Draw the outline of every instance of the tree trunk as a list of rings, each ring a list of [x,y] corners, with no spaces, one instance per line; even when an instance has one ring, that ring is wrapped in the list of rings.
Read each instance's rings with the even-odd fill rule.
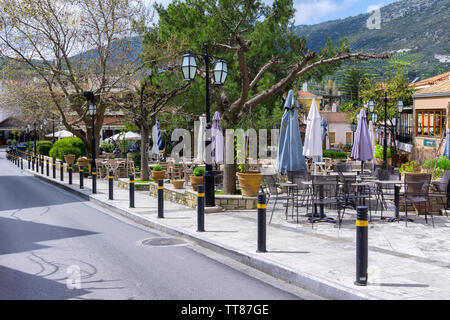
[[[149,126],[146,124],[144,124],[140,126],[141,141],[141,165],[140,178],[144,181],[149,180],[149,168],[148,163],[149,165],[148,159],[149,137]]]
[[[223,193],[226,194],[235,194],[236,192],[236,164],[226,164],[224,165],[223,186]]]

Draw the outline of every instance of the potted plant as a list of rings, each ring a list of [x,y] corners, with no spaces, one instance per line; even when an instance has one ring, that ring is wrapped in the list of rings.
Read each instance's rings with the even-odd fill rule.
[[[164,179],[165,174],[165,170],[162,170],[162,166],[158,164],[159,165],[155,165],[152,169],[152,177],[156,182],[161,179]]]
[[[374,156],[378,164],[379,165],[381,166],[383,162],[383,147],[377,144],[376,146],[376,150]],[[387,149],[387,162],[390,167],[392,164],[391,154],[391,150],[388,146]]]
[[[75,161],[76,155],[72,154],[66,154],[68,155],[64,155],[64,159],[67,164],[72,165],[76,162]]]
[[[197,167],[193,170],[193,174],[194,175],[190,176],[190,182],[192,186],[194,191],[197,191],[197,186],[203,184],[203,177],[205,172],[205,168],[203,167]]]
[[[176,189],[181,189],[185,186],[184,185],[185,180],[183,179],[175,179],[173,180],[172,181],[173,187]]]
[[[262,173],[258,171],[248,171],[248,166],[245,164],[239,164],[238,167],[239,171],[237,175],[240,187],[241,187],[242,195],[248,197],[256,197],[259,189],[262,178]]]
[[[77,163],[80,168],[81,167],[88,167],[89,165],[89,159],[85,158],[87,157],[82,157],[77,160]]]
[[[413,160],[413,161],[403,163],[400,168],[399,171],[401,175],[404,175],[406,173],[421,173],[421,170],[422,168],[419,162]]]

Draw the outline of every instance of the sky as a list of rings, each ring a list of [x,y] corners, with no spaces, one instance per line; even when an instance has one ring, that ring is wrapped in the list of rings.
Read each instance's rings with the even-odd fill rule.
[[[294,25],[304,24],[311,25],[331,20],[340,19],[358,15],[363,13],[367,13],[369,8],[373,8],[375,6],[382,7],[398,0],[294,0],[294,4],[296,11],[294,19],[295,20]],[[171,2],[171,0],[146,0],[146,2],[157,2],[165,5]],[[266,0],[266,4],[271,4],[273,0]]]

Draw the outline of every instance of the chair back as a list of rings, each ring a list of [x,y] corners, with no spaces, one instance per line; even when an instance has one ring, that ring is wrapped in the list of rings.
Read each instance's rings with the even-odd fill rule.
[[[405,196],[427,196],[430,184],[431,178],[431,174],[424,173],[420,173],[414,174],[405,173]]]
[[[333,198],[338,196],[339,185],[338,184],[339,180],[339,176],[316,175],[311,175],[312,181],[312,185],[313,195],[317,197],[318,196],[321,189],[322,189],[323,193],[322,197]]]
[[[263,178],[264,181],[266,186],[268,189],[270,194],[273,195],[277,195],[278,193],[277,185],[275,180],[275,176],[273,175],[264,175]]]
[[[303,190],[309,189],[308,188],[308,186],[302,183],[302,182],[311,180],[310,175],[306,170],[301,170],[297,171],[288,171],[288,175],[289,179],[292,183],[296,184],[298,189]]]
[[[352,167],[351,163],[347,163],[339,162],[341,163],[336,163],[335,167],[337,172],[352,172]]]
[[[439,191],[444,192],[448,191],[447,190],[447,187],[449,183],[450,179],[450,170],[445,170],[444,173],[443,177],[441,179],[439,186]]]

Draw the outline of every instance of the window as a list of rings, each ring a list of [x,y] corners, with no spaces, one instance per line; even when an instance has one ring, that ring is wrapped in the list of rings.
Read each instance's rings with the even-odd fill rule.
[[[329,143],[331,144],[335,143],[335,132],[329,132]]]
[[[437,137],[441,135],[441,134],[445,132],[445,119],[446,115],[445,111],[441,110],[416,110],[416,135],[418,136]]]
[[[352,144],[353,142],[353,133],[351,132],[346,132],[346,144]]]

